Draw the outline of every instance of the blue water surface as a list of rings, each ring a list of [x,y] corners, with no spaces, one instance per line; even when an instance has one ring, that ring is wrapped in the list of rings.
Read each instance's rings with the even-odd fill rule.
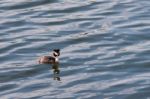
[[[150,99],[150,25],[150,4],[149,0],[0,0],[0,99]],[[61,49],[60,62],[58,65],[46,64],[38,64],[38,59],[40,56],[47,55],[55,48]]]

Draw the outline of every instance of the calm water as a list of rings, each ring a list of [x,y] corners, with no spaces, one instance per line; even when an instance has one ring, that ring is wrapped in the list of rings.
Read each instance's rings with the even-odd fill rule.
[[[15,0],[0,0],[0,99],[150,99],[150,0]],[[38,64],[37,60],[40,56],[49,54],[54,48],[61,48],[60,65]]]

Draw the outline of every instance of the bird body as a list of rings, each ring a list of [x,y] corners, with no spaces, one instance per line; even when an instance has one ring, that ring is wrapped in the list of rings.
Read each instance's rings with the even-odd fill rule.
[[[59,59],[58,57],[60,54],[60,50],[58,49],[54,49],[53,52],[53,54],[48,56],[44,56],[40,57],[39,62],[40,63],[44,63],[53,64],[58,63]]]

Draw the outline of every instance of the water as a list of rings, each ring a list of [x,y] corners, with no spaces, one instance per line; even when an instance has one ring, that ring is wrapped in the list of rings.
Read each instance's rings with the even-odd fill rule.
[[[14,1],[10,0],[0,0],[0,64],[0,99],[150,99],[150,32],[150,4],[149,0],[27,0],[18,0]],[[54,48],[61,48],[60,65],[39,64],[37,63],[38,57],[49,54]]]

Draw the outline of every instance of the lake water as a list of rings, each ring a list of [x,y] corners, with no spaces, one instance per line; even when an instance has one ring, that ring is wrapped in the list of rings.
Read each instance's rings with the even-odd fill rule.
[[[150,0],[0,0],[0,99],[150,99]],[[61,51],[60,61],[59,65],[43,64],[38,64],[37,60],[40,56],[47,55],[55,48],[59,48]]]

